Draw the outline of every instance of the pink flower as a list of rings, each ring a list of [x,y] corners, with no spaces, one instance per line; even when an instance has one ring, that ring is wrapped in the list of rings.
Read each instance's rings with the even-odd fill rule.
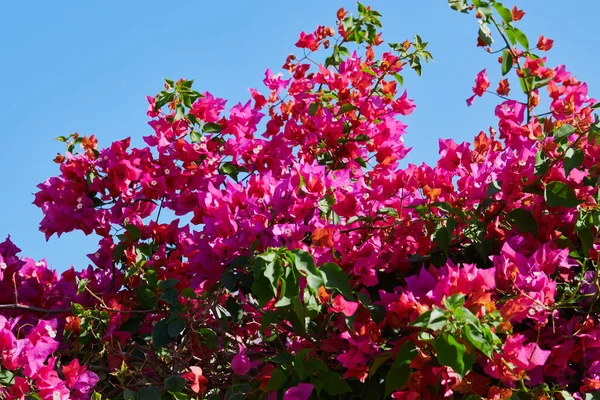
[[[553,46],[554,41],[552,39],[544,37],[545,36],[540,36],[537,43],[537,48],[542,51],[546,51],[550,50]]]
[[[251,364],[247,356],[246,349],[239,343],[239,353],[234,356],[231,363],[231,367],[234,373],[238,375],[245,375],[249,372],[251,368]]]
[[[265,79],[263,80],[264,84],[271,90],[276,92],[274,93],[278,93],[287,87],[290,81],[291,80],[283,80],[280,74],[276,75],[272,73],[271,69],[266,69],[265,74]]]
[[[62,368],[64,376],[65,376],[67,385],[71,390],[75,390],[79,392],[88,393],[97,383],[99,379],[95,373],[88,371],[86,366],[81,366],[78,359],[73,359],[70,363]]]
[[[407,115],[411,114],[416,107],[413,100],[407,98],[407,91],[405,90],[403,94],[392,104],[392,109],[402,115]]]
[[[475,85],[472,89],[474,95],[470,97],[467,101],[468,106],[472,105],[474,100],[475,96],[481,97],[485,91],[489,88],[490,84],[486,71],[486,69],[480,71],[476,76]]]
[[[196,393],[203,393],[207,388],[206,384],[208,383],[208,379],[203,376],[203,372],[201,368],[196,366],[189,366],[190,371],[182,375],[182,377],[191,381],[191,390]]]
[[[356,311],[358,307],[358,302],[346,301],[342,295],[337,295],[332,302],[332,306],[328,311],[331,312],[342,313],[348,317],[351,317]]]
[[[314,385],[306,383],[299,383],[298,386],[289,389],[285,392],[283,400],[308,400],[314,388]]]

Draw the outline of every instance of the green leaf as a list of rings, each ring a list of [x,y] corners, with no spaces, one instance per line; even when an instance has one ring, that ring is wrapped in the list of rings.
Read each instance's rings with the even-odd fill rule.
[[[151,386],[145,386],[137,392],[137,396],[136,396],[138,400],[161,400],[161,396],[159,392],[155,387]]]
[[[340,115],[356,109],[356,108],[357,107],[350,103],[344,103],[340,108],[337,115],[339,116]]]
[[[389,215],[394,217],[398,217],[398,214],[397,210],[391,207],[386,207],[379,209],[377,212],[377,214],[382,214]]]
[[[309,287],[315,291],[315,294],[321,286],[324,286],[324,281],[323,277],[319,272],[319,271],[316,267],[313,256],[309,253],[305,251],[299,249],[295,249],[291,251],[294,256],[294,264],[297,269],[306,277]]]
[[[179,280],[175,279],[165,279],[167,280],[162,280],[159,282],[158,283],[158,288],[163,290],[166,289],[175,287],[179,282]]]
[[[179,375],[174,375],[165,379],[164,383],[167,390],[167,391],[172,392],[180,392],[184,390],[186,384],[186,380],[182,377]]]
[[[490,197],[500,192],[501,192],[501,182],[497,182],[496,180],[492,179],[492,181],[489,186],[487,192],[487,197]]]
[[[562,396],[564,400],[574,400],[574,398],[568,391],[564,390],[563,390],[559,392]]]
[[[387,396],[393,391],[400,389],[407,384],[411,373],[410,365],[411,361],[418,355],[414,342],[408,341],[401,346],[395,360],[390,369],[386,377],[385,385],[386,389],[385,391]]]
[[[511,11],[507,8],[502,5],[502,3],[496,2],[494,6],[496,10],[505,22],[510,22],[513,20]]]
[[[232,319],[233,322],[236,323],[240,321],[243,317],[243,310],[241,305],[234,297],[230,297],[226,300],[225,305],[225,307],[227,311],[230,315]]]
[[[206,328],[200,328],[197,332],[201,337],[201,341],[204,345],[210,349],[217,349],[219,348],[217,335],[212,329]]]
[[[182,333],[185,328],[185,321],[180,318],[176,318],[168,322],[168,333],[170,337],[174,338],[178,335]]]
[[[81,304],[75,303],[71,303],[72,313],[77,316],[82,315],[84,312],[85,314],[85,309]]]
[[[369,373],[368,375],[370,379],[384,363],[391,358],[391,354],[382,354],[374,359],[369,369]]]
[[[179,296],[179,292],[177,289],[170,287],[172,288],[168,288],[160,295],[160,300],[165,301],[167,304],[174,305],[179,302],[178,301]]]
[[[262,315],[261,322],[261,332],[263,332],[273,323],[277,320],[277,312],[273,311],[267,311]]]
[[[434,341],[434,346],[438,355],[438,361],[441,365],[445,365],[450,367],[458,374],[462,375],[471,370],[473,361],[470,357],[466,356],[466,347],[457,341],[453,335],[445,333],[443,333]]]
[[[449,0],[448,2],[451,8],[457,11],[462,12],[466,12],[468,8],[468,5],[466,0]]]
[[[521,31],[517,28],[513,28],[514,38],[515,36],[516,41],[522,45],[525,49],[527,52],[529,49],[529,44],[527,36]]]
[[[85,278],[84,279],[80,279],[78,282],[78,287],[77,294],[80,294],[84,292],[86,288],[90,281],[89,279]]]
[[[176,109],[176,114],[174,118],[176,122],[177,121],[183,119],[185,116],[185,110],[183,106],[179,105],[178,105]]]
[[[235,180],[237,181],[237,177],[240,172],[247,172],[244,168],[237,166],[232,163],[228,161],[222,164],[219,169],[219,172],[224,175],[227,175],[231,177]]]
[[[478,34],[481,41],[487,45],[491,45],[493,42],[492,36],[491,35],[491,31],[487,23],[486,24],[483,20],[479,20],[479,30]]]
[[[202,134],[194,130],[193,129],[190,133],[190,139],[192,143],[197,143],[201,141],[202,139]]]
[[[345,379],[339,374],[334,372],[325,372],[321,374],[319,379],[323,384],[322,389],[328,394],[332,396],[337,396],[341,394],[346,393],[352,392],[352,388],[347,384]]]
[[[7,386],[12,386],[14,379],[15,375],[12,371],[8,370],[0,370],[0,383]]]
[[[141,285],[136,289],[136,293],[142,307],[153,308],[156,306],[157,297],[154,291],[147,285]]]
[[[398,73],[394,73],[393,75],[397,82],[402,86],[403,86],[403,82],[404,83],[402,75],[401,75]]]
[[[583,163],[584,159],[584,154],[581,149],[577,149],[569,148],[565,153],[564,161],[563,164],[565,172],[565,176],[568,176],[572,170],[578,168]]]
[[[185,298],[196,298],[196,294],[193,288],[187,287],[189,288],[184,288],[181,292],[181,296]]]
[[[319,108],[319,102],[313,102],[315,103],[311,103],[308,109],[309,113],[309,115],[314,116],[316,115]]]
[[[544,195],[546,202],[549,207],[559,207],[572,208],[576,206],[582,202],[577,199],[576,194],[572,188],[564,183],[559,181],[553,181],[546,185],[544,191]]]
[[[271,284],[269,280],[263,276],[256,277],[252,285],[252,292],[257,298],[259,302],[259,306],[263,306],[274,297],[274,292]]]
[[[573,133],[575,132],[575,128],[571,125],[567,124],[563,124],[560,128],[558,128],[554,134],[554,140],[557,142],[561,142]]]
[[[304,361],[307,354],[309,354],[313,349],[309,348],[307,349],[303,349],[301,350],[295,355],[294,360],[294,368],[297,374],[300,379],[304,379],[306,369]]]
[[[447,312],[437,307],[424,313],[411,323],[411,326],[418,327],[425,329],[430,329],[436,331],[441,329],[447,325],[448,321],[448,317]]]
[[[512,55],[508,50],[504,50],[503,52],[502,61],[502,74],[503,76],[507,74],[512,69],[513,63],[513,59]]]
[[[152,334],[153,344],[156,349],[163,347],[171,341],[171,336],[169,335],[167,319],[162,319],[155,324],[153,328]]]
[[[441,248],[446,256],[448,255],[449,246],[451,239],[451,235],[448,228],[445,226],[441,226],[435,233],[433,237],[433,241]]]
[[[223,129],[221,125],[217,123],[211,122],[204,124],[204,126],[202,128],[203,132],[208,133],[212,133],[221,132],[222,128]]]
[[[538,228],[537,223],[530,211],[520,208],[511,211],[508,215],[511,220],[513,224],[519,231],[524,232],[528,232],[533,234],[537,234]]]
[[[354,300],[354,299],[350,291],[350,282],[348,277],[338,265],[334,263],[326,263],[320,266],[319,270],[322,275],[324,279],[324,285],[327,289],[331,289],[336,290],[342,294],[346,299],[350,300]]]
[[[270,391],[277,391],[282,388],[287,379],[287,375],[281,370],[279,369],[275,369],[272,373],[269,381],[265,390],[265,391],[269,392]]]
[[[589,227],[585,226],[582,227],[578,229],[577,228],[577,233],[581,241],[584,252],[584,254],[588,254],[586,253],[593,248],[594,236],[592,232]]]
[[[407,384],[411,374],[411,369],[409,364],[404,364],[397,367],[390,369],[386,376],[385,381],[385,388],[386,398],[394,391],[402,388]]]
[[[448,310],[452,311],[463,306],[466,297],[463,293],[458,293],[443,299],[444,305]]]
[[[490,358],[492,357],[493,353],[493,349],[492,344],[490,344],[485,335],[479,329],[472,325],[466,324],[464,330],[465,337],[470,344]]]
[[[375,77],[377,77],[377,75],[373,70],[373,69],[368,66],[364,66],[361,71],[369,74]]]

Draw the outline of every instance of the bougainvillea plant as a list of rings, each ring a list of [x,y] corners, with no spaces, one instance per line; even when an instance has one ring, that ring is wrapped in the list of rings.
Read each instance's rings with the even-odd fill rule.
[[[475,16],[479,25],[477,45],[499,55],[498,89],[483,69],[477,76],[468,105],[482,95],[498,95],[497,126],[478,134],[470,144],[441,139],[438,164],[398,166],[409,150],[402,142],[405,126],[400,120],[416,108],[402,87],[405,70],[421,73],[421,65],[432,58],[422,38],[384,45],[379,12],[358,3],[358,14],[339,9],[335,26],[300,34],[296,54],[286,59],[282,74],[266,70],[263,90],[251,89],[248,102],[226,109],[226,100],[192,89],[192,80],[165,80],[164,90],[147,100],[152,135],[145,137],[146,148],[132,148],[127,138],[101,149],[95,136],[60,136],[68,152],[55,158],[61,173],[39,185],[34,202],[45,213],[39,229],[48,237],[76,230],[100,236],[99,247],[89,255],[92,264],[82,271],[69,270],[59,276],[44,263],[19,257],[19,249],[8,239],[0,244],[0,399],[385,399],[600,399],[599,233],[600,122],[585,83],[579,81],[562,65],[549,67],[543,54],[554,43],[545,36],[531,42],[517,26],[525,12],[494,1],[452,0],[451,8]]]

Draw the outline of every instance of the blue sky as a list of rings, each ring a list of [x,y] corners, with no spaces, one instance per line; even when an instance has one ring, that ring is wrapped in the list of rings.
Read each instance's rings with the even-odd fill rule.
[[[156,93],[162,88],[162,77],[195,79],[197,89],[229,99],[229,106],[247,98],[247,88],[260,87],[265,68],[278,72],[301,31],[312,31],[319,24],[333,24],[336,10],[341,6],[354,10],[355,2],[306,0],[293,2],[268,0],[204,1],[63,1],[58,2],[5,1],[0,18],[0,71],[3,78],[0,111],[2,154],[0,161],[0,240],[10,234],[25,256],[37,259],[46,258],[52,267],[62,271],[72,265],[79,269],[89,264],[85,254],[94,252],[98,238],[72,233],[46,241],[37,228],[42,214],[32,203],[36,185],[59,171],[51,159],[64,148],[53,138],[75,132],[97,135],[101,148],[130,135],[134,144],[142,146],[141,137],[151,131],[147,124],[145,95]],[[404,121],[409,125],[405,141],[414,148],[407,161],[415,163],[436,160],[438,137],[468,140],[494,122],[493,107],[498,101],[492,96],[478,100],[468,109],[465,103],[476,73],[487,66],[493,86],[499,78],[499,68],[494,58],[474,46],[477,26],[473,16],[461,15],[449,9],[445,0],[430,1],[387,0],[367,2],[384,15],[384,39],[397,43],[418,33],[428,43],[436,62],[425,66],[421,79],[407,72],[404,83],[417,105],[416,112]],[[555,47],[549,54],[549,64],[564,63],[580,79],[589,82],[591,94],[600,97],[599,56],[591,38],[600,10],[600,1],[577,1],[577,7],[566,7],[563,0],[520,0],[518,5],[528,13],[519,25],[535,44],[540,33],[555,39]]]

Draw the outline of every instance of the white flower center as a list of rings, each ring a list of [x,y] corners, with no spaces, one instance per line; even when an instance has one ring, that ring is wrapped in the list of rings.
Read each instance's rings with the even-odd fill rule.
[[[49,336],[53,338],[55,338],[56,337],[56,333],[51,326],[47,325],[46,324],[45,328],[48,333]],[[56,394],[57,393],[60,395],[61,394],[57,392],[53,392]],[[54,394],[53,395],[54,397]]]

